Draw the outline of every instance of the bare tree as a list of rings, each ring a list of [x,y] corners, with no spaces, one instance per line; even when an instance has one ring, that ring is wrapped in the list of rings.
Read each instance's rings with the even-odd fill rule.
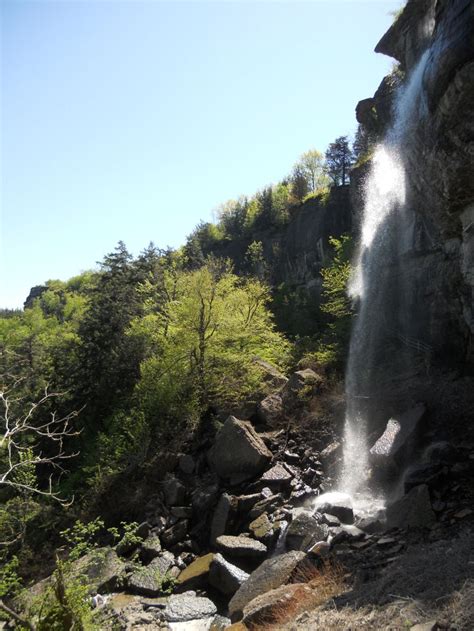
[[[0,487],[10,487],[17,491],[23,491],[52,498],[62,503],[67,503],[53,488],[53,476],[54,472],[64,473],[63,465],[65,461],[77,456],[78,452],[68,452],[65,442],[81,433],[73,427],[72,421],[81,411],[74,411],[64,415],[58,415],[56,411],[48,411],[51,401],[62,396],[62,393],[50,392],[45,388],[43,396],[35,402],[26,403],[24,396],[14,396],[23,380],[16,378],[10,386],[0,386],[0,400],[2,411],[0,418]],[[49,476],[46,488],[37,488],[35,471],[41,464],[54,470]]]

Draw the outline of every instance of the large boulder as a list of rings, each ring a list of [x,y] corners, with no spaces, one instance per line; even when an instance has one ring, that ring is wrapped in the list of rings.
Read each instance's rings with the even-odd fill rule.
[[[285,385],[288,380],[276,367],[260,358],[256,357],[252,362],[258,367],[262,374],[263,381],[268,384],[273,388],[277,389]]]
[[[249,574],[230,562],[226,561],[220,553],[217,553],[214,558],[210,566],[209,577],[209,583],[219,591],[226,595],[233,595],[249,577]]]
[[[320,386],[322,382],[321,376],[311,369],[307,368],[296,372],[291,375],[288,381],[281,391],[281,395],[284,402],[287,403],[295,402],[298,398],[302,399],[309,395],[313,394]]]
[[[95,549],[72,563],[72,575],[84,577],[89,589],[89,593],[105,593],[113,590],[119,587],[120,579],[125,569],[125,564],[118,557],[115,551],[107,547]]]
[[[255,598],[246,605],[243,610],[243,617],[242,622],[248,625],[256,625],[275,622],[278,615],[282,610],[288,608],[295,601],[300,602],[311,594],[312,590],[307,584],[296,583],[295,584],[285,585],[260,595]]]
[[[249,602],[258,596],[287,583],[295,569],[304,562],[306,555],[304,552],[296,551],[292,551],[287,553],[265,560],[250,576],[242,585],[230,601],[228,606],[231,619],[236,620],[242,617],[244,608]]]
[[[287,548],[294,550],[307,550],[317,542],[325,540],[328,535],[328,529],[327,525],[322,523],[309,511],[304,510],[296,514],[287,530],[286,537],[286,542]]]
[[[209,553],[196,559],[179,574],[176,580],[178,585],[186,585],[187,588],[201,586],[207,582],[210,566],[214,558],[214,553]]]
[[[426,406],[421,403],[395,418],[389,419],[384,432],[370,449],[370,458],[373,465],[379,469],[393,469],[397,470],[406,464],[410,456],[415,445],[418,431],[422,420],[426,412]]]
[[[218,433],[214,444],[208,454],[209,463],[222,479],[229,480],[231,484],[236,484],[252,478],[261,473],[272,458],[272,454],[250,424],[230,416]]]
[[[238,558],[263,559],[267,556],[267,546],[261,542],[249,537],[239,536],[230,536],[224,535],[217,538],[216,543],[217,546],[226,556]]]
[[[173,563],[174,558],[171,553],[165,552],[162,556],[155,558],[149,565],[134,572],[128,577],[128,586],[131,592],[137,594],[144,596],[153,597],[160,595],[167,581],[167,574]]]
[[[274,491],[288,488],[293,477],[285,467],[282,464],[278,463],[277,464],[265,472],[257,484],[262,488],[267,487]]]
[[[417,527],[430,527],[436,520],[431,504],[429,492],[427,485],[420,485],[411,489],[409,493],[388,507],[386,513],[387,526],[390,528],[396,527],[400,528]]]
[[[279,393],[272,393],[258,403],[257,413],[260,420],[271,427],[277,427],[284,419],[284,410],[283,399]]]

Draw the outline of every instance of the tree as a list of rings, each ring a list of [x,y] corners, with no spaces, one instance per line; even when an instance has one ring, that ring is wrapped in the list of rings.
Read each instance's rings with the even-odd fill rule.
[[[349,179],[349,170],[353,163],[353,154],[347,136],[342,136],[337,138],[334,142],[330,144],[325,154],[326,160],[326,171],[336,186],[345,185]]]
[[[315,149],[311,149],[301,155],[299,161],[294,165],[305,179],[310,192],[314,192],[327,186],[327,175],[325,174],[324,163],[324,158],[323,154]]]
[[[198,270],[190,272],[180,271],[175,279],[168,275],[165,280],[172,298],[158,313],[154,308],[153,296],[146,300],[144,316],[133,321],[130,335],[143,337],[151,352],[141,365],[141,379],[137,389],[138,397],[148,419],[156,421],[158,417],[162,424],[171,423],[176,430],[176,422],[197,420],[209,406],[215,404],[224,405],[238,402],[257,389],[261,376],[254,360],[255,356],[277,364],[286,358],[287,344],[281,334],[277,333],[268,309],[269,291],[266,285],[253,278],[238,278],[232,271],[228,262],[211,260]]]
[[[300,164],[296,164],[293,169],[291,180],[291,194],[293,198],[296,202],[301,202],[308,193],[308,182],[305,174]]]
[[[36,469],[40,466],[62,472],[62,463],[78,454],[67,451],[66,443],[72,438],[80,433],[73,428],[72,421],[80,412],[74,411],[64,416],[49,410],[51,401],[61,395],[52,393],[46,388],[43,395],[38,401],[25,404],[22,398],[14,394],[21,380],[14,380],[10,386],[7,385],[8,375],[4,376],[0,391],[0,404],[2,408],[0,438],[0,487],[7,487],[13,490],[51,497],[62,502],[60,496],[53,489],[53,477],[50,473],[47,489],[37,486]],[[44,415],[43,407],[47,410]]]

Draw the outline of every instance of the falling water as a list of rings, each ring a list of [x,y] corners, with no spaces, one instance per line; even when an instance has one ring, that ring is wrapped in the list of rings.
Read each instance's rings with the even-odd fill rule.
[[[416,119],[423,114],[425,106],[423,98],[422,79],[429,52],[426,50],[398,95],[394,115],[394,122],[383,142],[376,147],[370,173],[365,184],[365,199],[359,247],[353,276],[350,283],[350,296],[359,303],[359,313],[352,332],[346,380],[347,405],[344,438],[344,460],[338,488],[352,496],[355,508],[364,514],[368,506],[380,507],[380,503],[368,489],[369,453],[367,419],[364,407],[376,388],[378,366],[383,345],[387,335],[387,317],[402,330],[407,311],[404,299],[403,287],[387,287],[386,270],[399,264],[400,258],[406,248],[403,237],[408,233],[407,224],[410,220],[407,210],[408,189],[404,161],[407,147],[414,137],[413,128]]]

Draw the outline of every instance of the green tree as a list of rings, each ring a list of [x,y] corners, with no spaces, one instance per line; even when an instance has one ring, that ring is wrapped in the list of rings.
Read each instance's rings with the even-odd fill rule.
[[[173,279],[168,273],[165,281],[171,298],[162,310],[155,310],[153,295],[145,301],[145,315],[133,321],[130,335],[144,337],[151,352],[142,365],[138,396],[148,419],[160,418],[161,422],[181,420],[195,421],[212,404],[234,404],[259,387],[261,374],[253,359],[257,356],[277,364],[285,360],[288,343],[276,332],[268,307],[269,289],[258,280],[251,278],[242,279],[233,274],[228,263],[210,261],[200,269],[192,272],[180,272]],[[144,285],[144,291],[149,291],[149,286]]]
[[[307,185],[308,192],[315,192],[319,189],[326,187],[328,183],[328,178],[325,172],[324,162],[324,158],[323,154],[315,149],[311,149],[301,155],[294,168],[305,178]]]
[[[327,173],[335,185],[345,185],[349,180],[349,172],[353,162],[353,154],[347,136],[341,136],[328,146],[325,154],[326,162],[326,169]]]

